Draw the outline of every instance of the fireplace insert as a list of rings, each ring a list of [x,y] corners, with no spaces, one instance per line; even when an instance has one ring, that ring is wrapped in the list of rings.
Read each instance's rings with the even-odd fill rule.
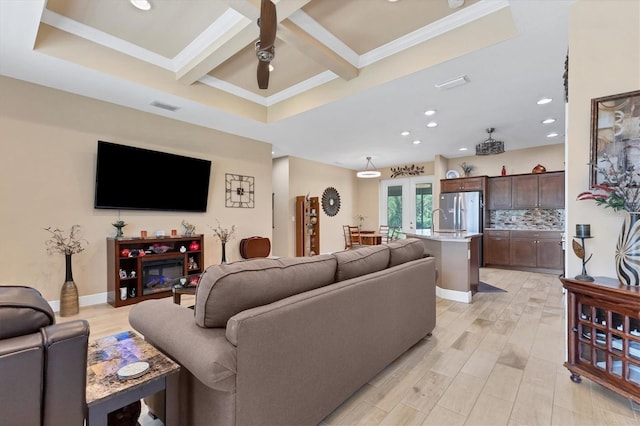
[[[151,260],[142,259],[142,294],[146,295],[160,292],[169,291],[176,285],[180,284],[180,278],[185,277],[184,264],[184,257],[169,257],[161,259]]]

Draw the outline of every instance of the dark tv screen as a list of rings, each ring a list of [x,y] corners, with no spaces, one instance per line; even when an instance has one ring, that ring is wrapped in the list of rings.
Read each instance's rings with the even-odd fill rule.
[[[172,154],[102,141],[98,141],[94,207],[98,209],[118,209],[172,211],[206,212],[208,198],[211,166],[211,161]]]

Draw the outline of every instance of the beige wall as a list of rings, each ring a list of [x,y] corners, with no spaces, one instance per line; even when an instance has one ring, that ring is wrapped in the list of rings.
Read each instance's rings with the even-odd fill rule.
[[[543,165],[547,171],[554,171],[565,170],[564,157],[564,143],[543,146],[539,147],[516,150],[508,150],[508,141],[505,141],[505,152],[501,154],[482,156],[471,156],[452,159],[448,159],[447,164],[447,170],[457,170],[463,177],[463,172],[460,165],[464,162],[474,167],[470,176],[499,176],[503,165],[505,166],[507,174],[516,174],[531,173],[533,168],[539,164]]]
[[[599,207],[589,201],[576,201],[576,195],[589,189],[590,124],[590,100],[594,98],[640,89],[640,2],[628,0],[579,0],[570,7],[569,24],[569,91],[567,141],[567,224],[568,235],[573,235],[577,223],[591,223],[591,234],[595,237],[585,243],[587,256],[593,253],[593,258],[587,265],[587,272],[593,276],[616,277],[614,261],[616,240],[623,222],[623,214]],[[574,276],[580,273],[581,262],[568,247],[567,254],[567,276]]]
[[[215,225],[218,218],[224,227],[236,225],[237,237],[228,244],[227,253],[230,260],[240,259],[238,245],[241,238],[256,235],[272,237],[271,208],[272,178],[271,145],[180,122],[0,76],[0,91],[2,98],[0,105],[0,221],[3,225],[2,240],[0,244],[0,284],[19,284],[37,287],[48,301],[58,300],[61,286],[64,280],[64,257],[60,254],[47,254],[44,244],[49,235],[41,228],[52,226],[67,230],[74,224],[80,224],[89,243],[87,249],[73,257],[74,278],[81,296],[98,295],[106,291],[106,237],[115,235],[115,228],[111,224],[120,218],[128,224],[124,229],[125,235],[139,235],[140,230],[182,230],[181,221],[185,220],[196,225],[196,232],[205,234],[206,264],[219,263],[221,255],[220,245],[207,225]],[[95,165],[97,139],[212,160],[212,175],[207,213],[189,213],[99,210],[93,208]],[[255,209],[224,208],[224,188],[225,172],[254,176],[256,184]],[[152,177],[138,176],[135,170],[122,170],[123,183],[141,187],[154,183]],[[188,178],[176,176],[176,186],[189,185]]]
[[[289,190],[289,157],[281,157],[273,160],[273,187],[274,215],[272,247],[272,254],[278,256],[284,256],[295,255],[295,231],[291,226],[291,214],[289,210],[290,197]]]
[[[355,211],[357,190],[355,172],[351,170],[293,157],[287,157],[289,164],[289,191],[288,208],[289,232],[292,237],[289,241],[289,251],[286,255],[291,256],[295,255],[295,223],[292,219],[295,215],[295,204],[296,196],[309,194],[310,197],[318,196],[320,203],[324,190],[328,187],[334,187],[340,195],[341,205],[339,212],[335,216],[329,217],[322,210],[319,216],[320,222],[320,253],[328,253],[344,249],[344,238],[342,225],[350,223],[357,212]],[[276,212],[277,217],[281,212]]]

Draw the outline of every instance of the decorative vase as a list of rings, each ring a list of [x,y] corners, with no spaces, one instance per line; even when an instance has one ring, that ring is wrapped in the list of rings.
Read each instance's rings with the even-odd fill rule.
[[[226,256],[226,243],[222,243],[222,258],[221,262],[222,264],[226,264],[227,263]]]
[[[625,219],[617,241],[615,258],[617,275],[620,282],[626,285],[635,286],[640,285],[640,212],[626,212]]]
[[[72,272],[72,254],[65,254],[66,269],[65,280],[61,290],[60,303],[60,317],[69,316],[78,314],[79,310],[79,306],[78,291],[73,279]]]

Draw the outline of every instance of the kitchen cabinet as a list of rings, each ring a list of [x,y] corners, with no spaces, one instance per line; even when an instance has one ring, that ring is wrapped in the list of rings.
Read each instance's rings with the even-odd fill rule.
[[[477,177],[460,178],[448,179],[441,179],[441,185],[440,192],[443,193],[462,192],[467,191],[481,191],[484,193],[486,189],[487,176],[479,176]]]
[[[508,177],[492,177],[488,179],[488,192],[487,196],[488,202],[488,207],[490,210],[511,209],[512,205],[512,179],[509,175]]]
[[[571,380],[579,384],[582,376],[640,404],[640,294],[636,287],[623,285],[616,279],[600,277],[596,277],[594,283],[565,278],[562,279],[563,286],[567,291],[567,359],[564,365],[571,373]]]
[[[524,175],[516,175],[512,176],[512,209],[519,209],[542,208],[548,209],[559,208],[564,208],[564,198],[565,194],[564,181],[564,172],[552,172],[548,173]]]
[[[558,271],[562,269],[563,256],[561,243],[563,234],[559,231],[528,231],[512,230],[510,237],[510,265]]]
[[[562,231],[533,230],[484,230],[484,266],[493,266],[551,273],[561,273],[563,268]]]
[[[497,265],[508,266],[510,263],[510,231],[506,230],[486,230],[483,235],[484,245],[483,255],[485,264],[492,265]]]

